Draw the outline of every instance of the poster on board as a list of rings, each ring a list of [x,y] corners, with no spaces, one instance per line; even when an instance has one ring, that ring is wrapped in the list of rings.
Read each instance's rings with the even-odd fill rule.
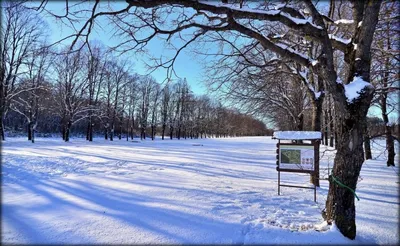
[[[314,157],[314,146],[306,145],[285,145],[283,144],[279,146],[279,168],[284,169],[302,170],[313,171],[315,162]]]

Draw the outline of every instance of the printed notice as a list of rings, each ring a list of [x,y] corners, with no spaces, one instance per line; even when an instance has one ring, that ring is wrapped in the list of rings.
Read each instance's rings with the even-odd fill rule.
[[[280,145],[280,152],[279,167],[283,169],[308,170],[314,170],[314,146],[288,145]]]

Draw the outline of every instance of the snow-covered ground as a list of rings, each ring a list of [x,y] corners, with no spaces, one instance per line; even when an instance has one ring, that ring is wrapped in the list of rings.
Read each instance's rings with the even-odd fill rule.
[[[322,232],[315,231],[315,226],[321,224],[322,220],[320,213],[325,204],[328,182],[323,179],[317,193],[317,203],[313,203],[313,190],[282,187],[282,196],[277,196],[276,141],[268,137],[184,140],[129,141],[117,140],[113,142],[97,139],[91,143],[81,139],[73,139],[67,144],[58,139],[38,139],[34,145],[23,138],[10,138],[2,145],[2,214],[1,243],[32,243],[36,244],[65,243],[80,243],[133,244],[138,243],[211,244],[396,244],[399,239],[399,183],[399,168],[386,167],[379,145],[374,146],[378,160],[367,161],[363,166],[357,190],[360,201],[356,201],[357,219],[357,240],[348,240],[333,226]],[[309,186],[308,175],[282,173],[283,182]],[[332,151],[322,152],[321,176],[327,176],[326,166],[333,164]]]

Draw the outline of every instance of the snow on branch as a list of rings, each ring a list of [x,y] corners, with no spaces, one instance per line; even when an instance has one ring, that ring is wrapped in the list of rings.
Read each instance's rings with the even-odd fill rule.
[[[308,63],[313,65],[314,66],[318,64],[318,61],[312,59],[306,55],[298,52],[285,44],[279,43],[278,44],[274,44],[284,50],[293,54],[299,56],[308,61]]]
[[[277,131],[273,133],[273,138],[277,139],[286,140],[306,140],[317,139],[321,139],[322,135],[321,132],[311,131]]]
[[[310,82],[307,77],[308,75],[308,70],[307,68],[303,71],[297,71],[296,73],[300,76],[302,80],[310,91],[311,92],[312,92],[315,98],[315,99],[319,99],[322,93],[323,92],[319,91],[317,92],[314,87]]]
[[[361,93],[363,93],[366,89],[370,88],[371,89],[375,88],[370,83],[364,80],[360,77],[354,77],[353,81],[346,85],[344,85],[345,93],[346,97],[348,102],[351,103],[359,97]]]
[[[328,34],[328,35],[331,40],[335,40],[335,41],[343,43],[345,45],[347,45],[351,43],[351,39],[346,39],[340,38],[332,34]]]
[[[339,25],[341,24],[348,25],[354,24],[354,20],[344,19],[340,19],[335,21],[334,20],[334,24]]]
[[[281,13],[279,14],[286,17],[298,25],[302,24],[303,25],[308,23],[315,27],[316,28],[322,30],[323,28],[314,24],[313,22],[312,24],[312,19],[310,18],[306,19],[302,19],[293,17],[288,14],[284,13]]]

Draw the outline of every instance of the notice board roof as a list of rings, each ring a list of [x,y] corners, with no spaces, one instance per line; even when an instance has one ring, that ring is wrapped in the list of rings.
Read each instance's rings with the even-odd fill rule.
[[[321,132],[313,131],[275,131],[273,135],[273,139],[288,140],[313,140],[320,139],[323,137],[322,136]]]

